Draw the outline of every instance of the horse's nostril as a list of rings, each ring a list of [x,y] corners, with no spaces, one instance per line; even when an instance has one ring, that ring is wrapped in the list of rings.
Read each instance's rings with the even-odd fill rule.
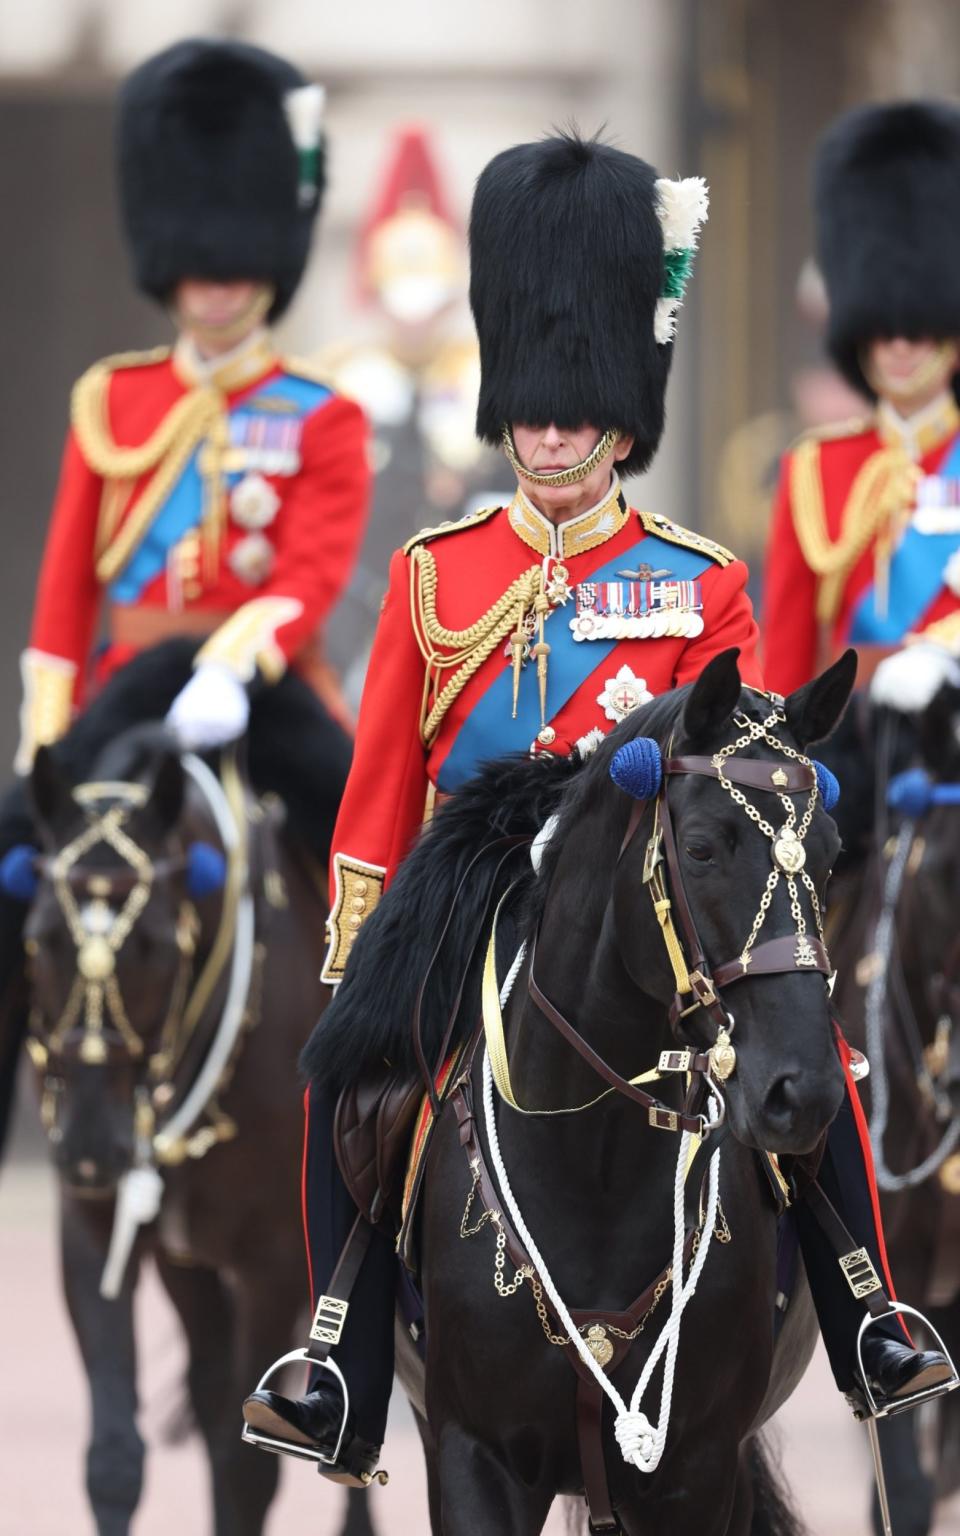
[[[777,1080],[771,1088],[767,1096],[766,1111],[770,1118],[777,1121],[789,1121],[804,1105],[796,1077],[787,1074]]]

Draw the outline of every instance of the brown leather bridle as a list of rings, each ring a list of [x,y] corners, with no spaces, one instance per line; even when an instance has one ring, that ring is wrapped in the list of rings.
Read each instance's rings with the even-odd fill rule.
[[[615,1071],[583,1038],[542,990],[535,978],[536,939],[532,943],[527,985],[530,996],[538,1010],[607,1085],[646,1108],[651,1127],[705,1135],[711,1126],[702,1114],[693,1114],[701,1081],[708,1078],[711,1091],[733,1073],[737,1059],[730,1040],[734,1020],[721,995],[722,990],[749,975],[771,975],[815,971],[831,977],[830,959],[821,937],[808,936],[803,929],[754,945],[749,941],[739,957],[715,966],[710,965],[685,891],[668,793],[670,778],[691,774],[711,777],[724,784],[782,796],[819,791],[814,764],[770,736],[752,733],[752,739],[765,739],[791,755],[787,763],[725,755],[667,757],[654,803],[654,826],[645,851],[643,880],[651,892],[677,983],[669,1011],[670,1027],[678,1033],[683,1020],[702,1007],[717,1029],[716,1042],[708,1052],[689,1047],[660,1053],[659,1072],[690,1074],[691,1083],[682,1112],[669,1108]],[[619,866],[635,838],[649,801],[635,799],[617,858]],[[755,723],[738,716],[734,723],[752,728]],[[678,939],[672,923],[675,912],[683,939]],[[783,830],[773,840],[774,865],[778,863],[776,847]],[[763,722],[767,732],[775,717]],[[816,921],[820,925],[819,906],[815,904]]]

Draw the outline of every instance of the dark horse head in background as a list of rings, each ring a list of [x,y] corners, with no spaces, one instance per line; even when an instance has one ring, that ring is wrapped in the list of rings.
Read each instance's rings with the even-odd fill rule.
[[[32,1052],[44,1066],[47,1084],[45,1108],[56,1164],[69,1186],[87,1193],[109,1193],[133,1162],[137,1134],[149,1141],[157,1112],[170,1104],[173,1067],[191,985],[206,958],[200,936],[210,948],[226,874],[226,857],[208,807],[186,775],[176,751],[160,727],[130,731],[98,761],[95,780],[77,792],[46,749],[38,753],[30,782],[43,853],[36,862],[37,885],[25,932],[32,999]]]

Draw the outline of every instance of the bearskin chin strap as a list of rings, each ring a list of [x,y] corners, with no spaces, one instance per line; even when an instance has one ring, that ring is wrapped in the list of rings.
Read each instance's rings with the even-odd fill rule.
[[[618,429],[607,429],[589,454],[577,464],[561,470],[541,473],[525,467],[518,455],[511,426],[507,424],[503,429],[502,442],[506,456],[517,475],[534,485],[563,487],[581,482],[594,472],[613,449],[620,435]]]

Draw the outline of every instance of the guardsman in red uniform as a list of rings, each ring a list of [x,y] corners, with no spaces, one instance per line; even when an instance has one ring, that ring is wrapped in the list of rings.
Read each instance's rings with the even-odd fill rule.
[[[844,377],[875,403],[865,418],[804,437],[784,459],[768,553],[762,626],[764,672],[768,685],[786,694],[852,643],[860,653],[860,682],[870,681],[876,701],[904,710],[922,708],[945,678],[960,675],[955,658],[960,651],[960,412],[956,398],[960,339],[960,111],[945,103],[904,102],[858,109],[837,120],[820,145],[815,182],[818,254],[829,297],[829,348]]]
[[[244,733],[254,696],[251,768],[270,757],[260,788],[280,789],[297,802],[305,838],[324,859],[350,749],[316,696],[336,715],[343,706],[319,645],[322,626],[347,581],[365,529],[368,481],[363,412],[277,348],[269,324],[287,308],[302,275],[324,186],[323,92],[283,59],[241,43],[187,41],[144,62],[126,81],[119,96],[118,139],[121,204],[138,287],[168,309],[179,334],[173,347],[109,358],[93,366],[75,386],[62,472],[43,558],[30,639],[21,664],[24,688],[17,770],[27,774],[38,746],[59,742],[70,773],[81,777],[104,742],[85,723],[81,742],[68,735],[72,719],[98,684],[138,653],[174,636],[196,637],[192,675],[179,647],[160,703],[185,750],[213,748]],[[0,852],[33,836],[23,787],[9,793],[0,813]],[[18,955],[22,909],[0,910],[0,987]],[[94,635],[105,610],[106,648],[93,657]],[[5,1048],[2,1076],[9,1086],[14,1056]],[[269,713],[269,729],[255,730],[260,708]],[[340,777],[329,772],[333,737]]]
[[[739,645],[743,677],[759,685],[755,625],[745,589],[746,568],[725,550],[663,517],[629,508],[618,475],[645,469],[659,442],[677,310],[707,201],[703,182],[660,180],[646,163],[602,143],[565,136],[514,147],[495,158],[479,178],[471,220],[472,304],[482,351],[478,435],[503,445],[519,480],[510,504],[417,536],[396,554],[362,704],[354,761],[334,838],[328,981],[342,977],[355,934],[380,899],[435,800],[464,783],[485,759],[519,751],[581,751],[650,696],[694,679],[712,656]],[[379,1457],[392,1378],[396,1261],[390,1242],[374,1231],[354,1287],[335,1359],[349,1386],[351,1410],[336,1464],[319,1469],[341,1480],[369,1481]],[[333,1158],[331,1093],[314,1082],[309,1090],[303,1192],[314,1301],[321,1306],[355,1214]],[[297,1402],[258,1389],[243,1406],[248,1426],[279,1445],[331,1450],[343,1418],[339,1387],[323,1372],[311,1391]],[[889,1393],[922,1376],[950,1375],[942,1356],[917,1356],[898,1333],[877,1341],[876,1369]],[[847,1379],[859,1317],[834,1258],[825,1282],[834,1296]],[[871,1210],[862,1162],[855,1153],[848,1175]]]

